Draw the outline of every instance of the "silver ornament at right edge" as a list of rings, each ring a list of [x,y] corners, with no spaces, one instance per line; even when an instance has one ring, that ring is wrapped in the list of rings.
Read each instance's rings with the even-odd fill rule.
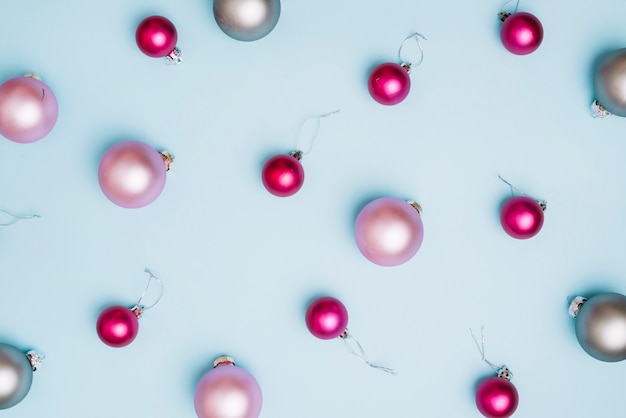
[[[577,338],[582,348],[591,356],[601,361],[610,362],[617,362],[626,359],[626,296],[616,293],[603,293],[591,297],[587,299],[581,296],[574,299],[570,306],[570,315],[576,319],[575,330]]]
[[[272,31],[276,25],[280,15],[281,7],[280,0],[214,0],[213,5],[213,10],[214,16],[218,25],[223,32],[234,39],[247,42],[251,41],[255,41],[264,37]]]
[[[594,77],[594,86],[596,99],[593,103],[592,108],[595,116],[602,118],[608,116],[607,112],[622,117],[626,117],[626,47],[615,51],[609,54],[601,60],[595,70]]]

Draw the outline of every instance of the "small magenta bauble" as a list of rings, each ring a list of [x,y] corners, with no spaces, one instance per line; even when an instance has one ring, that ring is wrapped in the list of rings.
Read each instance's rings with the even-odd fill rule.
[[[148,56],[158,58],[165,57],[168,63],[175,64],[180,64],[183,60],[180,49],[176,46],[178,40],[177,35],[177,31],[173,23],[163,16],[149,16],[142,20],[139,24],[136,30],[136,41],[137,45],[142,52]]]
[[[398,374],[392,369],[371,363],[361,345],[349,332],[347,327],[348,321],[348,313],[343,303],[334,297],[326,296],[315,299],[308,306],[305,316],[305,322],[308,329],[313,336],[323,340],[328,340],[338,338],[344,342],[346,348],[350,353],[369,366],[386,372],[394,375]]]
[[[578,341],[584,350],[595,359],[606,362],[618,362],[626,359],[626,296],[616,293],[601,293],[588,298],[580,296],[573,299],[569,309],[570,315],[576,319],[575,330]]]
[[[337,114],[340,110],[337,110],[326,114],[307,119],[301,128],[301,131],[297,142],[298,149],[287,154],[281,154],[273,156],[266,161],[263,166],[261,176],[263,184],[268,192],[277,197],[286,197],[291,196],[298,192],[302,187],[304,183],[305,174],[301,162],[302,157],[311,151],[313,143],[317,137],[319,130],[321,119]],[[312,138],[303,138],[302,133],[308,122],[315,122]],[[299,147],[299,143],[305,140],[308,140],[308,147]],[[306,152],[301,150],[306,148]]]
[[[626,117],[626,48],[621,48],[603,56],[599,61],[594,71],[594,87],[596,98],[592,104],[592,116],[599,118],[605,118],[613,114],[622,117]]]
[[[127,346],[135,340],[139,330],[139,326],[138,319],[142,317],[143,313],[158,303],[162,296],[164,288],[161,281],[148,270],[145,271],[150,274],[147,285],[136,304],[130,308],[117,305],[108,307],[102,311],[98,317],[96,324],[96,329],[98,336],[102,342],[111,347],[119,348]],[[148,306],[142,304],[145,295],[151,285],[153,279],[158,285],[158,295],[155,302]]]
[[[543,39],[543,27],[537,17],[529,13],[523,12],[510,13],[500,12],[499,16],[502,23],[500,30],[500,38],[505,48],[510,52],[516,55],[527,55],[537,50]]]
[[[513,196],[507,200],[501,208],[500,219],[502,227],[507,234],[516,239],[528,239],[533,237],[539,233],[544,223],[544,212],[547,208],[547,202],[535,199],[525,195],[515,195],[518,190],[500,176],[501,180],[510,186]]]
[[[304,170],[300,162],[302,155],[302,151],[295,151],[288,154],[277,155],[269,159],[265,164],[262,171],[262,180],[267,191],[276,196],[281,197],[287,197],[292,195],[300,190],[304,182]]]
[[[25,353],[14,346],[6,343],[0,343],[0,410],[11,408],[23,400],[27,395],[31,388],[33,377],[33,372],[37,370],[41,364],[44,356],[34,351],[30,351]]]
[[[231,38],[241,41],[256,41],[268,35],[274,28],[279,20],[281,9],[281,5],[280,0],[213,0],[213,11],[216,22],[222,31]]]
[[[0,134],[13,142],[22,143],[30,143],[40,140],[49,134],[55,125],[58,117],[58,106],[56,98],[51,89],[35,74],[27,74],[21,77],[12,78],[0,85]]]
[[[481,355],[483,361],[489,365],[495,372],[496,376],[487,378],[481,381],[478,386],[475,395],[475,400],[477,408],[482,415],[488,418],[507,418],[513,415],[518,406],[519,400],[518,391],[511,382],[512,374],[506,365],[498,366],[485,359],[484,336],[484,327],[481,325],[481,341],[479,342],[471,329],[470,332]]]
[[[397,198],[385,197],[370,202],[361,210],[357,217],[354,228],[355,241],[360,251],[369,261],[382,266],[397,266],[410,260],[419,250],[423,241],[424,230],[421,215],[421,206],[415,202]]]
[[[423,57],[421,46],[419,42],[419,38],[426,39],[422,34],[414,33],[405,39],[398,52],[400,64],[389,62],[377,65],[371,72],[368,79],[368,90],[373,99],[379,103],[388,106],[397,104],[401,102],[408,96],[411,86],[411,80],[409,76],[412,68],[421,64]],[[416,40],[420,53],[420,57],[417,63],[402,60],[402,50],[408,40],[413,38]]]
[[[214,367],[201,378],[196,387],[194,397],[194,406],[198,418],[259,418],[262,406],[262,394],[260,386],[254,377],[245,370],[237,366],[232,358],[227,356],[221,356],[214,361]]]
[[[154,201],[161,193],[165,186],[166,178],[166,172],[170,169],[173,162],[173,156],[165,151],[159,152],[147,144],[137,141],[125,141],[117,144],[108,149],[101,160],[98,171],[98,179],[102,191],[109,200],[122,207],[129,208],[139,208],[147,205]]]

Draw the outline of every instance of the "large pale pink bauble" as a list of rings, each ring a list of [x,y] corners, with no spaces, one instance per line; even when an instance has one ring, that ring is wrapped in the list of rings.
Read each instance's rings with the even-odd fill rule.
[[[45,137],[54,128],[58,114],[58,105],[55,96],[48,86],[33,76],[23,76],[8,80],[0,86],[0,134],[12,141],[20,143],[29,143],[37,141]]]
[[[112,347],[124,347],[131,343],[137,336],[139,328],[138,319],[135,313],[129,308],[122,306],[112,306],[102,311],[97,320],[96,328],[99,338],[106,344]]]
[[[259,385],[253,376],[243,369],[231,363],[220,363],[201,378],[195,390],[194,403],[196,413],[199,418],[258,418],[262,405],[262,393]]]
[[[139,48],[143,53],[151,57],[165,57],[173,51],[176,46],[177,40],[177,32],[175,27],[171,21],[164,17],[160,16],[151,16],[142,20],[139,24],[136,30],[136,41]]]
[[[315,337],[326,340],[336,338],[346,331],[348,320],[348,312],[342,302],[332,297],[322,297],[312,302],[308,308],[305,317],[306,324],[308,329]]]
[[[376,264],[383,266],[394,266],[402,264],[411,259],[417,252],[422,244],[424,231],[421,217],[416,207],[404,200],[397,198],[387,198],[375,199],[363,208],[357,217],[354,230],[356,243],[362,254],[369,260]]]
[[[543,38],[543,28],[541,23],[537,17],[529,13],[523,12],[517,12],[506,17],[502,24],[500,33],[502,42],[506,49],[512,53],[518,55],[525,55],[533,52],[541,45]]]
[[[517,196],[508,200],[501,209],[501,223],[504,230],[511,236],[518,239],[527,239],[533,237],[541,230],[544,220],[544,216],[543,209],[536,200],[526,196]]]
[[[262,170],[262,180],[266,189],[272,194],[279,197],[287,197],[292,195],[299,191],[303,184],[304,180],[304,171],[299,159],[301,154],[296,153],[293,155],[286,155],[288,154],[277,155],[269,159],[265,164]]]
[[[113,203],[126,208],[139,208],[147,205],[156,199],[160,194],[165,186],[167,166],[164,156],[153,148],[144,143],[137,141],[125,141],[115,145],[106,152],[101,161],[98,172],[99,183],[103,192]]]
[[[519,397],[516,387],[508,380],[501,377],[490,377],[481,382],[476,392],[476,405],[481,414],[488,418],[506,418],[511,416],[516,411],[519,401]]]
[[[399,103],[405,99],[409,93],[411,84],[407,69],[399,64],[393,63],[383,63],[374,68],[369,77],[368,84],[369,91],[373,99],[384,105],[394,105]]]

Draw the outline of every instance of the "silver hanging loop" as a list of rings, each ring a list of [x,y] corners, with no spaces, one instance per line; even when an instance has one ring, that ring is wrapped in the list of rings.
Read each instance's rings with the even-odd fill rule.
[[[0,223],[0,226],[9,226],[14,224],[20,220],[30,219],[35,218],[40,218],[42,217],[38,214],[26,215],[17,215],[9,211],[4,209],[0,209],[0,213],[3,213],[8,215],[13,218],[8,222],[4,223]]]
[[[547,208],[547,201],[542,199],[537,199],[525,193],[516,187],[499,175],[498,176],[499,179],[510,187],[511,193],[512,196],[519,195],[525,196],[535,200],[539,205],[544,212]]]
[[[409,73],[414,66],[418,66],[422,64],[424,57],[424,53],[420,42],[420,38],[427,40],[425,36],[419,33],[414,32],[405,39],[402,43],[398,51],[398,56],[400,64]],[[404,60],[402,54],[406,43],[413,39],[415,40],[419,49],[420,56],[418,62],[413,62],[410,60]]]
[[[493,369],[499,377],[505,378],[510,381],[513,376],[512,372],[508,369],[506,365],[497,366],[493,363],[489,361],[485,358],[485,346],[484,342],[485,340],[484,325],[481,325],[481,337],[480,344],[472,329],[470,327],[470,333],[475,343],[478,350],[481,355],[481,359]]]
[[[393,369],[371,363],[367,355],[358,340],[353,337],[349,332],[347,328],[338,338],[342,339],[347,350],[354,356],[370,367],[383,371],[392,375],[397,375],[397,372]],[[353,342],[355,347],[351,346],[350,342]]]
[[[340,109],[336,110],[328,113],[313,117],[307,119],[302,125],[299,132],[296,146],[296,150],[292,153],[297,154],[300,161],[301,157],[310,153],[314,143],[318,136],[322,119],[333,116],[339,113]],[[303,142],[303,136],[304,130],[310,120],[315,122],[314,130],[312,135],[306,142],[309,144],[305,151],[304,148],[300,146],[300,143]]]
[[[145,310],[150,309],[156,305],[162,298],[164,291],[164,286],[160,279],[152,274],[150,270],[146,268],[144,271],[150,275],[148,282],[146,286],[134,307],[130,309],[139,319]],[[141,304],[146,294],[151,286],[153,280],[158,286],[158,295],[153,303],[147,306]]]

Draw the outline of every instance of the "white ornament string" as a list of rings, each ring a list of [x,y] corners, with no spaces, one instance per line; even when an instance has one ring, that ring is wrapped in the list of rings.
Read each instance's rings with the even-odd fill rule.
[[[339,338],[342,339],[347,350],[354,356],[370,367],[380,370],[393,375],[397,375],[397,373],[394,369],[383,366],[378,365],[371,363],[367,355],[358,340],[353,337],[349,332],[347,328],[341,336],[340,334]],[[349,343],[353,342],[356,349]]]
[[[163,295],[164,291],[164,285],[158,277],[154,276],[150,270],[146,268],[145,272],[149,274],[148,282],[146,286],[133,309],[138,309],[140,313],[149,309],[155,306],[161,299]],[[153,279],[158,285],[159,291],[158,295],[153,303],[147,306],[142,305],[142,302],[147,292],[151,286]]]
[[[17,215],[9,211],[4,209],[0,209],[0,213],[4,213],[14,218],[10,221],[5,223],[0,223],[0,226],[9,226],[13,224],[14,224],[20,220],[36,218],[40,218],[42,217],[38,214],[26,215]]]
[[[499,179],[510,187],[512,196],[519,195],[526,196],[531,198],[537,201],[537,202],[544,211],[547,207],[547,200],[537,199],[525,193],[518,188],[514,186],[509,182],[499,175],[498,176]]]
[[[424,53],[419,38],[422,38],[424,40],[428,40],[425,36],[419,33],[414,32],[405,39],[402,43],[398,51],[398,57],[400,62],[402,66],[405,66],[409,69],[415,66],[418,66],[422,64],[424,57]],[[402,53],[405,46],[407,42],[412,39],[415,39],[417,45],[419,49],[420,55],[419,60],[415,63],[409,60],[404,60],[402,57]]]
[[[321,123],[321,119],[333,116],[339,113],[340,109],[335,110],[335,111],[321,115],[309,118],[303,123],[300,129],[296,146],[297,152],[302,155],[306,155],[310,153],[312,149],[314,143],[318,136],[320,128]],[[304,152],[304,148],[298,145],[303,141],[303,132],[305,128],[310,121],[314,121],[315,123],[314,131],[310,139],[307,140],[308,144],[308,148]]]
[[[513,1],[514,0],[508,0],[507,2],[502,5],[501,9],[501,13],[505,13],[504,10],[504,9],[507,5]],[[515,8],[512,14],[517,13],[517,12],[519,5],[519,1],[521,0],[517,0]]]
[[[512,373],[507,369],[506,365],[498,366],[491,362],[485,358],[485,340],[484,325],[481,325],[481,339],[479,343],[477,338],[472,329],[470,327],[470,333],[475,343],[478,350],[481,355],[481,359],[493,369],[499,375],[505,374],[505,375],[508,380],[512,377]]]

